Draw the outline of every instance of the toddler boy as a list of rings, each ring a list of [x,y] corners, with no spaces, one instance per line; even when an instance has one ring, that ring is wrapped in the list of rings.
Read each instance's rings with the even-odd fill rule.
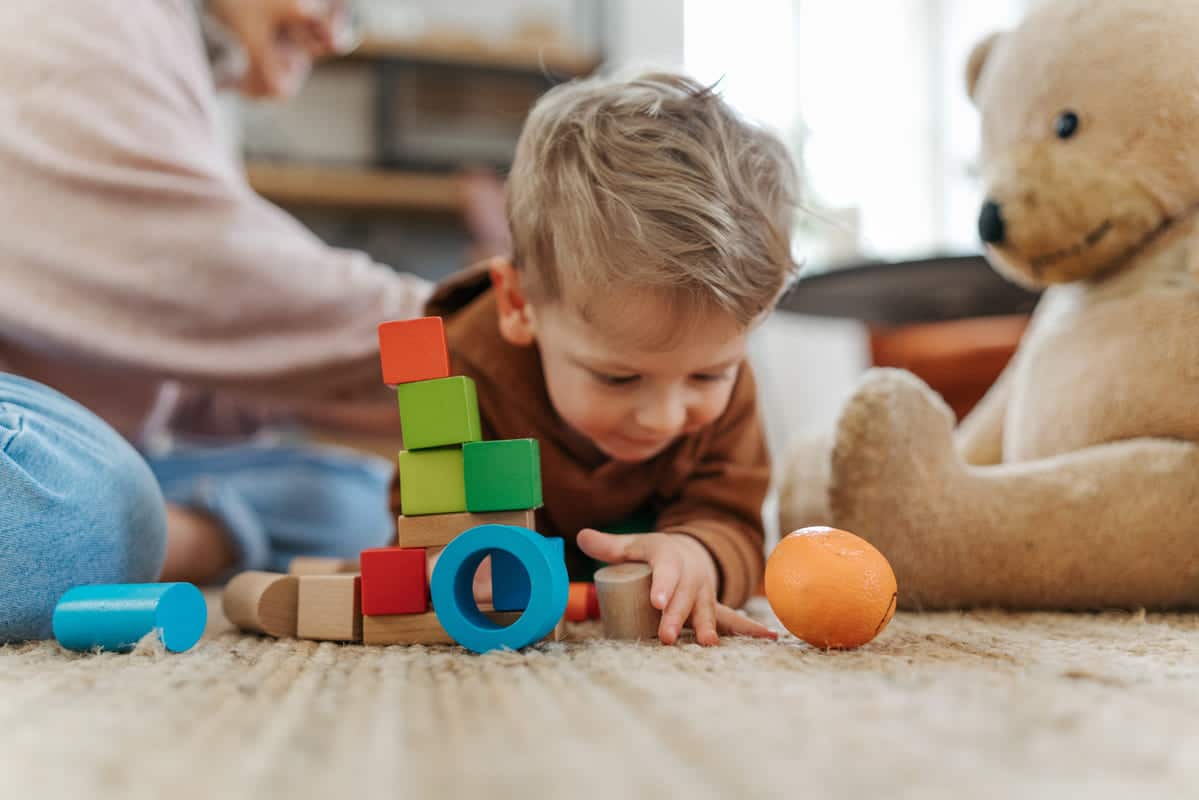
[[[689,620],[701,644],[718,644],[718,631],[767,637],[774,634],[733,610],[743,604],[763,576],[762,506],[771,475],[746,349],[747,333],[769,313],[794,271],[789,242],[795,209],[795,171],[779,140],[742,120],[713,91],[681,75],[648,74],[631,81],[591,79],[559,86],[541,99],[526,122],[507,184],[507,209],[513,255],[456,277],[439,289],[426,311],[445,318],[453,372],[476,380],[485,438],[537,438],[541,446],[544,506],[537,518],[541,533],[566,538],[568,563],[576,576],[588,566],[587,556],[604,562],[645,561],[653,568],[651,603],[664,611],[659,636],[672,644]],[[652,533],[615,535],[599,531],[637,514],[657,517]]]

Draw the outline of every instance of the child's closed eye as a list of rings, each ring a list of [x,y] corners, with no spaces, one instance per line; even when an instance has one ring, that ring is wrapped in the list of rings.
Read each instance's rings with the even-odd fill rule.
[[[591,371],[592,377],[599,382],[608,386],[628,386],[634,384],[641,379],[639,375],[615,375]]]
[[[691,375],[691,380],[702,383],[711,383],[731,380],[736,374],[734,370],[726,370],[718,373],[699,373]]]

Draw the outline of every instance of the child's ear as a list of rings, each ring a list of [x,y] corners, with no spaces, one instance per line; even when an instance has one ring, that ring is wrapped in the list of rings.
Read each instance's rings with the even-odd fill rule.
[[[501,335],[509,343],[518,346],[531,346],[535,340],[535,329],[532,310],[528,303],[521,285],[520,275],[509,259],[498,258],[491,261],[489,270],[497,302],[498,322]]]

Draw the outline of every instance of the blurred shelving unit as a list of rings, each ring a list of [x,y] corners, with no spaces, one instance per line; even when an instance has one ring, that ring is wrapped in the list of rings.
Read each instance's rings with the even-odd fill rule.
[[[492,37],[487,26],[457,29],[425,25],[419,34],[401,38],[370,30],[355,52],[319,63],[299,95],[286,103],[247,103],[240,106],[241,141],[247,181],[258,194],[288,211],[331,245],[364,251],[380,262],[436,281],[477,257],[467,222],[466,170],[480,167],[502,177],[509,166],[525,116],[540,95],[558,83],[591,73],[602,63],[600,43],[573,28],[526,22],[512,25],[510,34]],[[576,7],[591,31],[600,28],[591,0]],[[480,6],[494,19],[499,19],[493,8]]]
[[[531,72],[570,77],[585,75],[595,70],[601,62],[599,56],[580,53],[559,44],[517,40],[506,42],[489,42],[474,37],[443,34],[410,39],[368,38],[352,53],[345,57],[351,59],[392,59],[418,63],[459,65],[477,69],[495,69]]]
[[[455,175],[279,162],[247,162],[246,172],[250,185],[261,195],[279,205],[355,210],[412,211],[456,214],[462,210],[460,179]]]
[[[551,40],[487,41],[464,35],[439,34],[410,39],[367,38],[353,53],[319,64],[308,89],[289,105],[249,110],[246,173],[251,186],[269,200],[288,207],[386,212],[395,211],[458,214],[463,206],[459,168],[470,164],[504,170],[525,113],[540,94],[557,83],[593,72],[601,62],[600,56],[580,53]]]

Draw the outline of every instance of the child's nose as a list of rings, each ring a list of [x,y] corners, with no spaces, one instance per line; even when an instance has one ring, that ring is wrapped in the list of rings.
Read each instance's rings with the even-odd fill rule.
[[[653,398],[641,406],[638,411],[637,420],[638,425],[648,432],[665,435],[673,435],[682,427],[686,419],[687,411],[686,405],[682,397],[677,392],[671,392]]]

